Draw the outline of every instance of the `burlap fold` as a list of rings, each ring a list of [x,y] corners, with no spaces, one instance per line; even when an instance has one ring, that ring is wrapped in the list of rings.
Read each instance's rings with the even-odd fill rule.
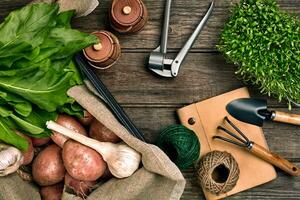
[[[171,200],[180,199],[185,187],[185,180],[180,171],[159,148],[154,145],[145,143],[136,138],[129,133],[126,128],[121,125],[110,111],[99,98],[93,94],[84,86],[75,86],[68,91],[68,95],[72,97],[84,108],[89,111],[92,115],[109,129],[115,133],[127,144],[142,154],[142,167],[130,177],[123,179],[119,179],[113,178],[102,184],[87,197],[87,200],[153,200]],[[40,199],[38,192],[35,186],[23,181],[16,175],[12,175],[4,178],[0,178],[0,200],[5,200],[9,199],[18,200],[31,200]],[[68,193],[65,189],[62,200],[80,200],[80,198]],[[10,193],[15,193],[12,197]]]

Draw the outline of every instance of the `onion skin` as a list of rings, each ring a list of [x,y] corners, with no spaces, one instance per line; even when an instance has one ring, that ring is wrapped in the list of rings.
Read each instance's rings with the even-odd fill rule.
[[[66,172],[65,179],[65,185],[69,187],[69,188],[73,190],[76,195],[82,197],[80,198],[85,198],[90,194],[93,187],[96,183],[96,181],[84,181],[78,180],[74,178],[67,173]]]
[[[94,150],[73,140],[68,140],[64,145],[62,155],[64,164],[68,173],[74,178],[79,180],[86,181],[95,181],[100,177],[101,177],[107,167],[107,165],[100,154]]]
[[[34,150],[32,142],[30,137],[18,131],[15,131],[16,133],[17,134],[24,138],[28,141],[28,147],[27,151],[22,151],[23,159],[23,164],[21,165],[27,165],[31,163],[33,159],[34,155]]]
[[[87,136],[87,133],[83,126],[77,121],[72,117],[64,114],[60,114],[62,115],[59,115],[56,121],[59,124],[65,127],[83,135]],[[56,144],[62,148],[63,148],[64,143],[69,139],[61,134],[54,131],[53,130],[53,135],[52,133],[51,138]]]
[[[37,147],[42,146],[50,142],[51,138],[50,137],[40,138],[36,138],[32,137],[31,139],[34,147]]]
[[[61,200],[63,191],[64,185],[63,183],[59,183],[54,185],[42,187],[41,186],[40,193],[43,200]]]
[[[101,142],[105,142],[118,143],[122,141],[117,135],[107,128],[100,122],[98,120],[94,120],[91,125],[89,131],[89,136],[92,138]]]
[[[94,119],[94,118],[89,112],[85,110],[84,112],[84,116],[81,118],[79,118],[80,123],[85,126],[90,126]]]
[[[61,148],[56,145],[57,144],[52,144],[39,153],[37,157],[35,158],[33,162],[32,169],[33,180],[39,184],[41,186],[47,186],[52,185],[58,183],[64,179],[65,174],[65,170],[62,159],[61,152],[62,152]]]

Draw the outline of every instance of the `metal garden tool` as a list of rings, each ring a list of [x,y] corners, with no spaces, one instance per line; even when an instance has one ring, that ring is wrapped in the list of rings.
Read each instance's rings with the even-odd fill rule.
[[[246,98],[241,98],[233,101],[229,103],[226,107],[228,113],[238,120],[248,123],[259,126],[262,126],[265,120],[269,120],[286,123],[297,125],[300,125],[300,115],[287,113],[278,111],[268,110],[267,107],[267,101],[262,99]]]
[[[155,49],[155,50],[151,52],[149,59],[148,66],[149,69],[163,77],[176,77],[178,74],[181,65],[186,56],[193,44],[199,34],[200,33],[212,12],[214,6],[214,2],[211,3],[209,8],[207,12],[193,33],[182,48],[178,54],[175,59],[166,59],[167,50],[167,46],[168,34],[170,14],[171,2],[173,0],[167,0],[166,3],[164,18],[164,23],[162,31],[161,42],[160,46]]]
[[[234,133],[227,129],[221,126],[217,127],[219,128],[217,129],[222,131],[230,136],[230,138],[224,137],[219,135],[213,136],[213,139],[217,139],[222,140],[241,147],[244,148],[250,152],[254,155],[271,164],[281,169],[289,174],[293,176],[300,176],[300,169],[295,165],[287,160],[276,154],[271,152],[258,144],[254,143],[254,142],[249,140],[243,132],[236,126],[226,117],[225,116],[225,120],[238,134]]]

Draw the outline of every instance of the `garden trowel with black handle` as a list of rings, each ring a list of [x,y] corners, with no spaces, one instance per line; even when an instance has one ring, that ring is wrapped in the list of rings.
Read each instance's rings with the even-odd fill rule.
[[[297,125],[300,125],[300,115],[296,114],[292,114],[284,112],[269,110],[268,111],[267,105],[267,101],[262,99],[246,98],[242,98],[231,101],[226,107],[228,113],[238,120],[248,123],[259,126],[262,126],[264,121],[268,120],[286,123]]]

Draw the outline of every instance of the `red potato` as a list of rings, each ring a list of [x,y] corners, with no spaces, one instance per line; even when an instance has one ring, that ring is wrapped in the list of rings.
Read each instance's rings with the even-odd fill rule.
[[[34,147],[42,146],[48,143],[50,143],[48,142],[52,139],[50,137],[40,138],[36,138],[32,137],[31,139]]]
[[[89,112],[85,110],[84,112],[84,116],[81,118],[79,118],[80,123],[85,126],[88,126],[93,122],[94,118]]]
[[[98,120],[94,120],[91,125],[89,131],[89,136],[92,138],[97,140],[101,142],[109,142],[116,143],[121,142],[121,140],[117,135],[107,128],[100,122]]]
[[[91,192],[93,187],[96,183],[96,181],[84,181],[78,180],[74,178],[67,173],[66,172],[65,179],[65,185],[71,189],[73,190],[76,195],[81,197],[82,198],[86,198]]]
[[[59,183],[54,185],[42,187],[41,186],[40,193],[43,200],[61,200],[63,191],[64,185],[63,183]]]
[[[87,136],[87,133],[83,126],[77,121],[72,117],[67,115],[66,115],[63,114],[59,115],[56,121],[59,124],[65,127],[83,135]],[[51,138],[56,144],[62,148],[64,144],[69,138],[66,137],[54,131],[53,130],[53,135],[52,133]]]
[[[31,137],[29,137],[18,131],[15,131],[16,133],[17,134],[24,138],[28,141],[28,147],[27,151],[22,151],[22,154],[24,158],[23,161],[23,165],[27,165],[31,163],[33,159],[34,155],[34,150],[32,142],[30,138]]]
[[[73,140],[68,140],[64,145],[63,149],[62,154],[63,161],[67,171],[72,177],[79,180],[88,181],[94,181],[101,177],[107,167],[107,166],[101,155],[94,150]]]
[[[58,183],[64,179],[65,173],[65,168],[63,164],[61,153],[62,152],[61,148],[56,145],[57,144],[52,144],[44,149],[44,150],[40,152],[33,162],[32,169],[33,180],[39,184],[41,186],[47,186],[52,185]]]

